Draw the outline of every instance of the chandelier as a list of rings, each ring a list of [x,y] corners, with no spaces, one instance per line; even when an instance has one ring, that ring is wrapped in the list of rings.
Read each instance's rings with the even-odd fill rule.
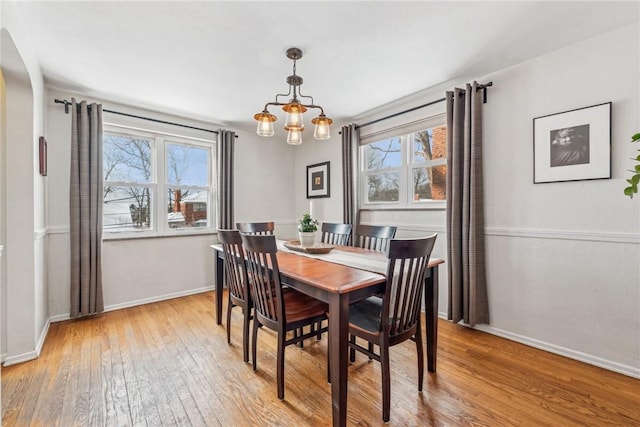
[[[258,135],[266,137],[270,137],[274,135],[274,128],[273,124],[278,118],[267,110],[269,106],[281,106],[286,113],[285,123],[284,128],[287,132],[287,143],[291,145],[300,145],[302,141],[302,136],[301,132],[304,130],[303,113],[310,109],[320,109],[320,115],[310,121],[315,127],[313,137],[318,140],[325,140],[330,138],[330,126],[334,121],[330,118],[326,117],[321,106],[315,105],[311,96],[302,95],[299,88],[303,82],[302,77],[296,74],[296,61],[304,56],[302,50],[298,48],[293,47],[286,50],[286,56],[293,61],[293,74],[287,77],[286,81],[289,85],[289,92],[286,94],[277,94],[274,102],[270,102],[266,104],[263,111],[254,115],[254,119],[258,121],[257,130]],[[278,101],[278,97],[291,97],[288,102],[284,103]],[[309,104],[303,104],[298,97],[311,100]]]

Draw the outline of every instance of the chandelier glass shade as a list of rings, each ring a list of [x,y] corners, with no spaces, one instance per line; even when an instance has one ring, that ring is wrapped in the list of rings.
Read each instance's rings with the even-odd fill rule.
[[[271,137],[275,134],[273,123],[277,118],[266,110],[261,113],[254,115],[254,119],[258,121],[257,134],[264,137]]]
[[[300,145],[302,141],[302,132],[304,129],[304,119],[303,114],[309,109],[320,109],[320,115],[310,121],[315,126],[314,131],[314,138],[318,140],[325,140],[330,138],[330,126],[334,121],[325,115],[322,107],[314,104],[312,97],[303,95],[300,91],[300,87],[303,82],[302,77],[296,74],[296,61],[302,57],[302,51],[297,48],[289,48],[286,53],[287,57],[293,61],[293,74],[287,77],[286,81],[289,85],[289,92],[286,94],[277,94],[275,102],[270,102],[265,105],[263,111],[254,115],[254,119],[258,122],[257,127],[257,133],[259,136],[270,137],[275,134],[274,123],[278,118],[267,110],[269,106],[281,106],[283,111],[286,113],[284,129],[288,132],[287,137],[287,143],[293,145]],[[285,97],[292,97],[286,102],[280,102],[277,98],[282,96]],[[302,103],[299,98],[309,99],[311,103]]]

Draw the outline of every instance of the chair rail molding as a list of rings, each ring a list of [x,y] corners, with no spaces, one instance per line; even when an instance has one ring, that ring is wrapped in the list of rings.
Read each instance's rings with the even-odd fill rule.
[[[47,233],[50,234],[69,234],[70,232],[70,227],[68,226],[51,226],[47,227]]]
[[[45,228],[40,228],[42,229],[35,230],[34,233],[34,240],[37,240],[42,239],[46,237],[48,233],[48,230]]]
[[[619,243],[640,244],[640,234],[628,232],[609,232],[564,230],[542,229],[501,228],[497,227],[486,227],[486,235],[525,238],[553,239],[558,240],[571,240],[596,242]]]
[[[492,236],[522,238],[583,241],[613,243],[640,244],[640,233],[626,232],[575,231],[571,230],[536,229],[509,227],[485,227],[485,232],[486,236]],[[398,230],[418,232],[431,232],[446,233],[446,225],[433,224],[397,223]],[[362,222],[362,224],[369,225],[379,225],[379,222]]]

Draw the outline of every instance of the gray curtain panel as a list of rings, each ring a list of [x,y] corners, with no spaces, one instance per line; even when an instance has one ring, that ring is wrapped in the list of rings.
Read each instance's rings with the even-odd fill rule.
[[[343,222],[352,225],[352,233],[348,242],[349,245],[354,241],[358,214],[357,201],[357,184],[356,180],[357,174],[357,151],[359,143],[359,131],[356,124],[341,127],[342,143],[342,160],[343,182]]]
[[[87,105],[86,100],[78,103],[72,98],[71,166],[70,171],[70,242],[71,262],[70,317],[75,318],[99,313],[104,311],[102,284],[101,250],[103,194],[102,159],[102,106],[98,104]]]
[[[446,92],[447,130],[447,221],[449,296],[448,319],[456,323],[462,320],[470,326],[480,323],[489,323],[489,313],[485,266],[483,181],[482,150],[482,96],[477,91],[478,85],[476,81],[471,85],[467,84],[465,90],[457,88],[452,92]]]
[[[217,155],[218,195],[217,193],[218,215],[218,229],[231,229],[235,228],[234,217],[234,152],[235,132],[220,129],[218,132]]]

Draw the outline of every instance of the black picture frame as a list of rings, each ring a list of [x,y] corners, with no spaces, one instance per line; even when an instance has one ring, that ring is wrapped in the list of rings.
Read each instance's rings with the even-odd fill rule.
[[[39,172],[41,176],[47,176],[47,142],[44,136],[39,137]]]
[[[534,184],[543,183],[601,179],[611,179],[611,102],[595,105],[539,117],[533,119],[533,132],[534,136],[533,153]]]
[[[325,198],[330,197],[330,161],[324,162],[307,166],[307,193],[306,195],[307,199],[320,198]]]

